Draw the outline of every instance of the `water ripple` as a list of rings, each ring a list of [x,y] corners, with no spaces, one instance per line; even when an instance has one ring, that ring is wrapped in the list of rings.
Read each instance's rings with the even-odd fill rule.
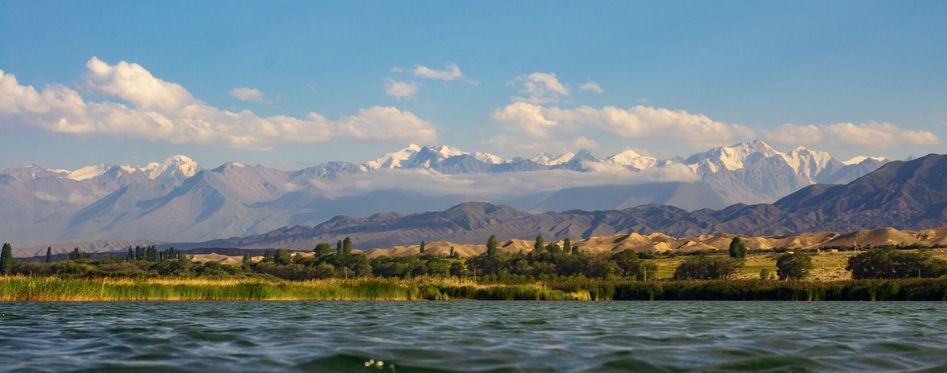
[[[441,372],[460,371],[495,372],[616,371],[680,372],[699,371],[947,371],[947,303],[639,302],[578,303],[574,302],[124,302],[118,303],[0,303],[0,371],[195,371]]]

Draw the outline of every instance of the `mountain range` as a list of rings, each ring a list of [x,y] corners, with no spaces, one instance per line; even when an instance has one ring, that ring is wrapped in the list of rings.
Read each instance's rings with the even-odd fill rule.
[[[890,162],[875,171],[844,185],[811,185],[770,204],[736,204],[720,210],[703,209],[690,212],[667,205],[646,205],[620,210],[585,211],[575,210],[560,212],[530,213],[506,206],[474,202],[464,203],[442,211],[413,214],[383,213],[365,217],[339,216],[316,226],[288,226],[259,235],[186,244],[178,243],[173,246],[184,249],[221,247],[254,249],[281,247],[308,251],[316,242],[332,242],[346,236],[352,238],[358,248],[365,249],[410,245],[423,241],[447,241],[465,244],[485,242],[491,234],[503,239],[530,239],[541,233],[548,239],[585,238],[634,233],[645,234],[659,233],[679,237],[698,237],[702,235],[722,233],[758,236],[775,236],[824,231],[841,232],[885,228],[928,230],[947,225],[947,156],[932,154],[915,160]],[[918,232],[917,240],[928,240],[924,232]]]
[[[184,155],[138,167],[127,165],[94,165],[73,170],[49,169],[38,166],[8,168],[0,172],[0,238],[20,244],[41,244],[64,241],[127,240],[196,241],[264,233],[285,226],[318,224],[338,215],[365,216],[387,211],[404,213],[438,210],[467,201],[489,201],[529,212],[620,209],[652,204],[664,204],[685,210],[718,209],[734,203],[766,203],[815,183],[845,183],[873,171],[888,160],[875,157],[858,157],[843,162],[824,152],[801,148],[781,153],[760,140],[713,149],[684,158],[659,159],[628,150],[600,159],[587,151],[508,159],[484,152],[468,152],[445,146],[409,146],[364,163],[327,162],[293,172],[232,162],[206,170]]]

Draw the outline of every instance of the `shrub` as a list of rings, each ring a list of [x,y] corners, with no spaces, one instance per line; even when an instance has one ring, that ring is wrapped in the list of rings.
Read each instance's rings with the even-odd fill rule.
[[[728,257],[712,256],[697,256],[685,259],[675,270],[673,277],[676,280],[684,280],[693,279],[697,280],[724,279],[731,277],[743,263]]]
[[[729,246],[729,256],[738,259],[742,259],[746,257],[747,253],[747,247],[739,237],[734,237]]]
[[[781,280],[801,280],[807,277],[813,266],[811,256],[801,252],[796,252],[792,254],[788,253],[780,255],[777,259],[777,274]]]
[[[892,278],[931,277],[936,277],[947,274],[947,261],[932,258],[929,253],[919,252],[902,252],[890,247],[876,248],[849,258],[846,269],[852,272],[852,278],[857,279]]]

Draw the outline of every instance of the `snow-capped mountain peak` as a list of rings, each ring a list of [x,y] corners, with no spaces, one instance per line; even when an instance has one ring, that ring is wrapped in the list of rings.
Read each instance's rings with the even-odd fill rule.
[[[150,180],[161,178],[176,178],[185,179],[194,175],[198,172],[199,168],[198,164],[190,158],[183,155],[176,155],[166,159],[162,164],[154,163],[150,163],[146,166],[139,169],[143,172],[146,172]]]
[[[103,164],[101,165],[95,165],[82,167],[73,171],[72,171],[65,175],[65,178],[73,180],[80,181],[91,179],[104,174],[111,168]]]
[[[642,155],[631,149],[627,149],[623,151],[606,158],[605,161],[612,164],[633,167],[639,170],[644,170],[655,166],[658,162],[657,158],[649,156]]]
[[[544,152],[531,159],[531,160],[536,163],[547,166],[557,166],[566,163],[570,161],[574,158],[576,154],[571,152],[560,154],[555,154]]]
[[[879,162],[886,162],[888,158],[880,156],[856,156],[841,163],[848,165],[856,165],[861,163],[867,160],[873,160]]]
[[[374,170],[386,168],[391,169],[401,167],[401,163],[410,159],[420,151],[421,147],[415,144],[410,144],[410,145],[400,150],[394,152],[388,153],[377,159],[369,161],[364,164],[369,170]]]

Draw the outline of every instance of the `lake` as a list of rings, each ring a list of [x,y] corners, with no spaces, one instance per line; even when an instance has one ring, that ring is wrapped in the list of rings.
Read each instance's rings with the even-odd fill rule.
[[[126,302],[104,303],[0,303],[0,370],[60,371],[83,370],[106,371],[349,371],[353,372],[470,371],[790,371],[855,371],[947,370],[947,302],[564,302],[425,301],[419,302]]]

